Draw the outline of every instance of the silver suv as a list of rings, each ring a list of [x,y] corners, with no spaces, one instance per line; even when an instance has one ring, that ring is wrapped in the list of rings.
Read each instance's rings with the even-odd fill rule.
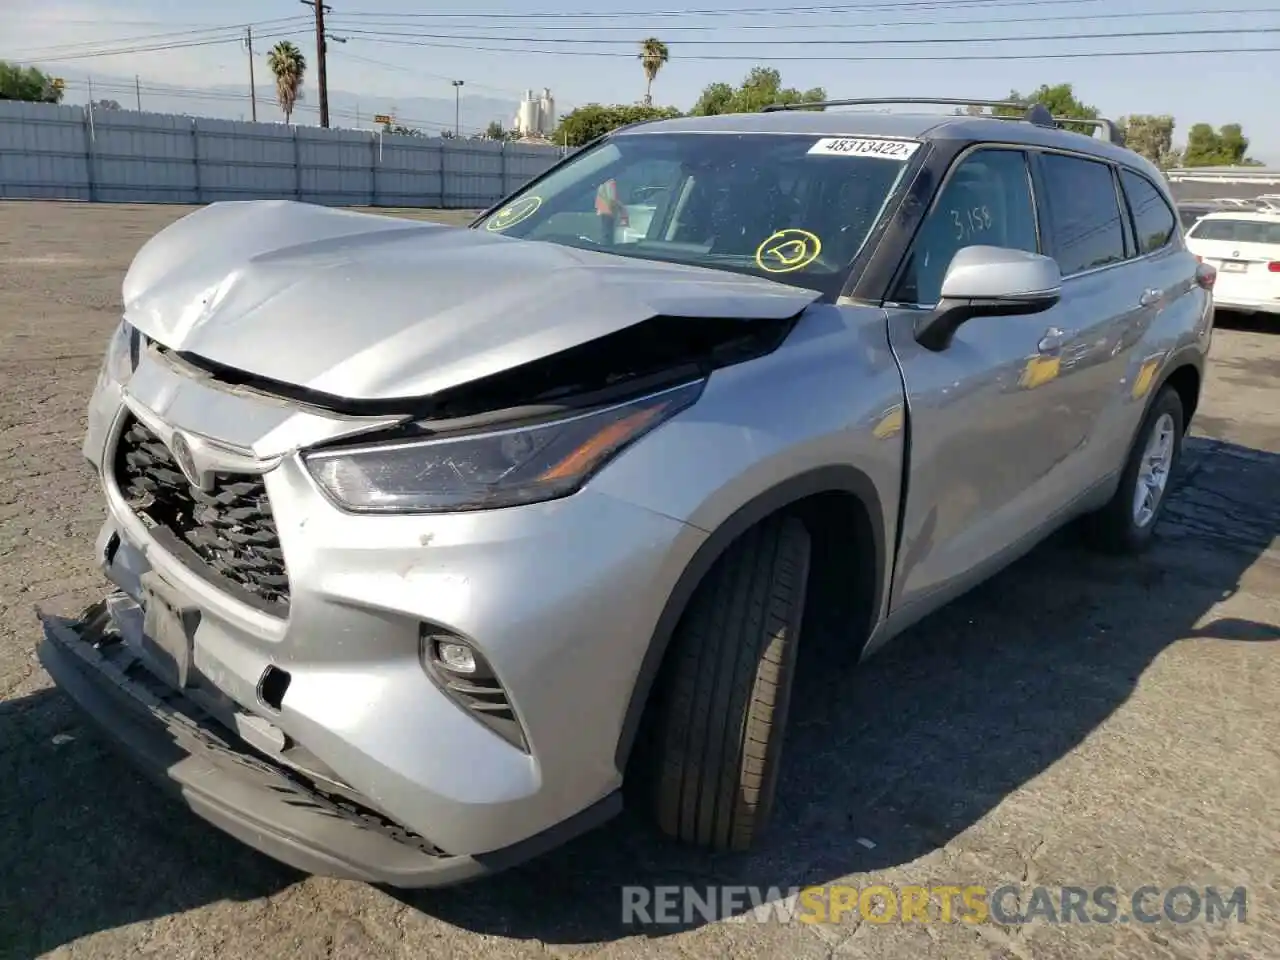
[[[807,628],[830,634],[861,657],[1076,518],[1100,547],[1136,552],[1150,541],[1198,394],[1211,335],[1213,272],[1187,251],[1162,174],[1109,137],[1066,132],[1039,105],[1017,118],[795,110],[663,121],[617,130],[573,155],[464,229],[279,201],[214,203],[168,227],[142,247],[123,282],[124,311],[91,402],[84,452],[100,475],[108,514],[95,553],[115,590],[75,622],[46,615],[41,658],[58,685],[204,818],[268,854],[306,870],[410,887],[450,884],[507,866],[605,821],[620,809],[624,780],[668,835],[712,848],[746,848],[765,827],[777,781],[793,667]]]

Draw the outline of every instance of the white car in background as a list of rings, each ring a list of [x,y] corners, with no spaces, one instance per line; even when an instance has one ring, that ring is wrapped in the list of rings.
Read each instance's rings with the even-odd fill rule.
[[[1217,270],[1214,294],[1215,307],[1242,311],[1280,314],[1280,212],[1256,211],[1207,213],[1186,232],[1187,247],[1203,262]]]

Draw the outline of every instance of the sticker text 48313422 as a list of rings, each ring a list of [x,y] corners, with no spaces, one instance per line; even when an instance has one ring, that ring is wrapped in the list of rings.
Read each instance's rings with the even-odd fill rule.
[[[822,138],[811,146],[807,153],[813,155],[834,155],[881,158],[886,160],[905,161],[913,155],[920,145],[920,141],[876,138],[844,137]]]

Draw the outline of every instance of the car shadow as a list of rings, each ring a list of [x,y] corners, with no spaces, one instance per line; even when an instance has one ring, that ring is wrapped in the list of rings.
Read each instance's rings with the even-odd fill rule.
[[[52,688],[0,703],[0,854],[6,868],[0,882],[0,957],[35,957],[87,935],[228,900],[245,901],[273,894],[297,882],[301,875],[254,852],[200,820],[136,773],[81,716],[68,699]]]
[[[1217,440],[1191,437],[1156,545],[1143,559],[1108,558],[1086,553],[1067,530],[1006,571],[932,616],[860,667],[810,637],[801,655],[774,826],[750,854],[707,855],[667,841],[634,812],[531,863],[486,880],[449,890],[388,892],[426,914],[467,930],[557,944],[593,943],[637,935],[664,936],[707,921],[695,915],[687,925],[639,926],[622,922],[622,887],[743,885],[781,891],[909,863],[947,843],[1081,743],[1129,697],[1143,671],[1171,644],[1209,638],[1235,642],[1280,641],[1277,625],[1205,615],[1232,594],[1256,563],[1280,564],[1269,551],[1280,522],[1280,456]],[[47,690],[0,705],[0,856],[8,866],[0,888],[0,955],[35,956],[89,934],[226,900],[247,901],[270,896],[299,881],[300,875],[238,844],[163,797],[99,742],[62,694]]]
[[[1214,326],[1245,332],[1268,333],[1275,333],[1280,330],[1280,315],[1261,312],[1245,312],[1219,307],[1215,309]]]

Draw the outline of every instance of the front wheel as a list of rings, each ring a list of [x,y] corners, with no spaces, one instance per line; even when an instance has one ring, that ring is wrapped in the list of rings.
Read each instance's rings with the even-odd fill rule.
[[[713,849],[746,850],[766,823],[775,793],[804,604],[810,553],[809,535],[800,520],[780,516],[766,520],[731,545],[699,586],[676,632],[659,682],[651,766],[646,772],[659,829],[675,839]]]
[[[1152,404],[1139,430],[1116,493],[1106,506],[1085,518],[1084,529],[1087,539],[1092,546],[1109,553],[1137,553],[1149,546],[1166,501],[1170,480],[1180,458],[1184,428],[1184,413],[1180,396],[1171,386],[1165,386]]]

